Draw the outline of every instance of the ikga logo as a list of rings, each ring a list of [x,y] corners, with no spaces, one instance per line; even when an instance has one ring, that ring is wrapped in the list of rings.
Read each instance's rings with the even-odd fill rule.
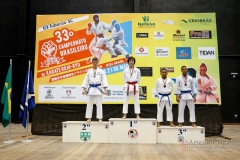
[[[216,59],[215,47],[198,47],[198,58],[201,59]]]
[[[128,134],[129,138],[134,139],[138,136],[138,134],[137,130],[133,129],[130,129],[128,132]]]
[[[156,47],[155,50],[155,56],[158,57],[169,57],[169,48],[167,47]]]
[[[155,23],[150,22],[150,20],[149,16],[142,16],[142,18],[143,22],[138,22],[138,28],[155,28]]]
[[[176,59],[191,59],[191,47],[176,47]]]
[[[176,32],[177,33],[173,34],[173,41],[185,41],[185,34],[181,34],[181,31],[180,30],[176,30]]]
[[[148,48],[146,47],[136,47],[135,50],[135,55],[138,56],[148,56]]]
[[[154,32],[154,39],[164,39],[164,32],[158,31],[159,32]]]

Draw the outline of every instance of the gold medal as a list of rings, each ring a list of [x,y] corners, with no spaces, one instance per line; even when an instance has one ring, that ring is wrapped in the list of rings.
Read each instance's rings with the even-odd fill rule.
[[[164,88],[166,88],[166,85],[164,85]]]
[[[186,86],[187,86],[186,82],[185,85]]]

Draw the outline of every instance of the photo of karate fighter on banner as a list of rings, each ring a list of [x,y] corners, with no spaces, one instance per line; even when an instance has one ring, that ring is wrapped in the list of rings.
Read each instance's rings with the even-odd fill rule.
[[[94,15],[93,18],[94,23],[88,23],[88,28],[87,26],[86,34],[89,35],[93,33],[95,36],[89,45],[89,50],[92,55],[92,57],[97,57],[100,62],[101,59],[103,54],[105,54],[107,50],[111,56],[111,58],[115,58],[122,54],[124,55],[127,60],[129,56],[129,54],[127,51],[123,49],[123,46],[128,48],[128,46],[124,40],[124,32],[121,27],[117,20],[113,20],[111,24],[109,26],[108,24],[104,22],[100,22],[100,20],[99,15]],[[110,37],[107,37],[106,32],[107,29],[108,31],[111,35]],[[90,63],[92,58],[87,59],[87,63]]]

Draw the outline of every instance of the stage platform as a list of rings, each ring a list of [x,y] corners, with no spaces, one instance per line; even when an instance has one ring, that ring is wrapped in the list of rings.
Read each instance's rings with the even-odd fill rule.
[[[194,143],[205,143],[205,128],[200,126],[196,127],[187,126],[179,127],[175,127],[165,126],[157,127],[157,123],[156,119],[146,118],[137,119],[135,118],[129,118],[125,119],[119,118],[110,118],[108,122],[94,122],[88,123],[85,121],[68,121],[62,122],[62,142],[66,142],[97,143],[122,143],[145,144],[156,144],[167,143],[171,144]]]

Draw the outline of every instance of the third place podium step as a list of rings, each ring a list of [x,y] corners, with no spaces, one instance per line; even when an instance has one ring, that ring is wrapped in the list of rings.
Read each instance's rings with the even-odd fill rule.
[[[142,119],[130,118],[125,119],[119,118],[110,118],[109,121],[109,143],[143,143],[156,144],[156,134],[157,124],[156,119],[148,119],[140,118]]]

